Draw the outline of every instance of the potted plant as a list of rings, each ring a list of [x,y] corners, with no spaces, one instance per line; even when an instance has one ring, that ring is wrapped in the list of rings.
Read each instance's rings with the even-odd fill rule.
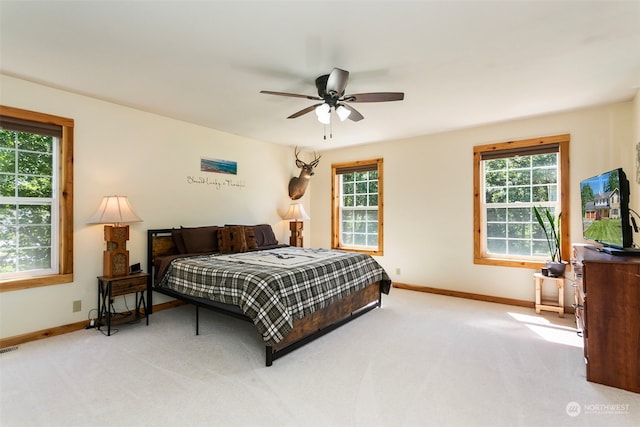
[[[537,220],[545,235],[549,249],[551,260],[546,262],[546,266],[551,276],[555,277],[559,277],[563,275],[566,268],[567,262],[562,259],[560,226],[561,222],[561,213],[558,214],[557,220],[554,218],[549,209],[544,209],[544,216],[534,205],[533,210]]]

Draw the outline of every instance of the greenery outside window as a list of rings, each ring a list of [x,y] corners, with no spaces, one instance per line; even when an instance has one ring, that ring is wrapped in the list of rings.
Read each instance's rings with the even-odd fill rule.
[[[337,249],[365,252],[374,255],[383,255],[383,159],[374,159],[372,160],[352,162],[332,165],[332,248]]]
[[[562,212],[561,230],[563,254],[569,253],[569,158],[569,134],[547,137],[485,145],[474,147],[474,263],[481,264],[512,266],[538,269],[550,257],[545,237],[533,212],[533,207],[547,209],[556,217]]]
[[[0,106],[0,291],[6,291],[69,282],[73,281],[73,120],[9,107]]]

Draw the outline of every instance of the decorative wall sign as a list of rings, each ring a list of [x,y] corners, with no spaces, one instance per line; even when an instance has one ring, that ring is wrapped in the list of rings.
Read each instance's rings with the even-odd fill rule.
[[[189,175],[186,179],[188,184],[200,185],[208,187],[213,189],[220,190],[226,189],[233,190],[239,190],[243,189],[246,185],[245,180],[226,178],[222,179],[217,177],[213,177],[199,176]]]
[[[216,159],[201,158],[200,163],[200,170],[204,172],[222,173],[227,174],[237,175],[237,162],[233,161],[228,161],[224,160]]]

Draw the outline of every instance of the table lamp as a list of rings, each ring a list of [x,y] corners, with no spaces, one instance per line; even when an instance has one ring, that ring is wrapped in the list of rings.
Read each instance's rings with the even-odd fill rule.
[[[303,235],[302,237],[303,224],[302,220],[310,219],[303,206],[301,203],[292,203],[284,217],[284,219],[288,219],[293,221],[290,221],[290,229],[291,233],[290,240],[290,245],[292,246],[303,247]]]
[[[129,226],[120,224],[127,223],[140,222],[143,220],[136,215],[132,209],[126,196],[105,196],[96,212],[88,221],[89,224],[105,224],[104,229],[104,238],[106,242],[106,249],[103,255],[103,277],[110,277],[124,276],[129,274],[129,252],[126,248],[126,242],[129,237]]]

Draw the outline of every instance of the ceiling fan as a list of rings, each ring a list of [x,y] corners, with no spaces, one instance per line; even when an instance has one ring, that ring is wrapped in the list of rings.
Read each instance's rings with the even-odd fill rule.
[[[296,118],[315,110],[317,116],[319,121],[324,124],[330,124],[330,119],[331,109],[335,110],[341,121],[348,119],[358,122],[364,118],[359,112],[347,103],[353,103],[399,101],[404,99],[404,92],[377,92],[345,95],[345,90],[349,76],[349,72],[335,67],[330,74],[319,76],[315,82],[317,88],[318,96],[305,95],[281,92],[267,91],[262,91],[259,93],[282,96],[304,98],[311,100],[318,100],[323,102],[312,105],[301,110],[286,118],[291,119]]]

